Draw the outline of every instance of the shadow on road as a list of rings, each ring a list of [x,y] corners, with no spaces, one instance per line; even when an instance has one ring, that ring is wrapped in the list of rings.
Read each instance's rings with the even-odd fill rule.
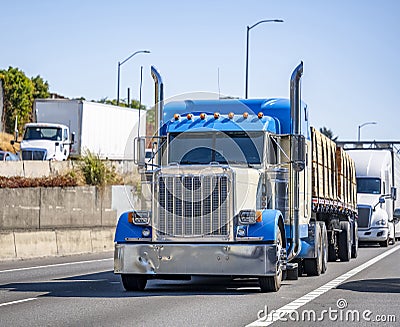
[[[344,283],[338,286],[337,289],[349,290],[358,292],[373,293],[400,293],[400,278],[389,278],[387,279],[374,279],[360,280]]]
[[[169,296],[204,295],[244,295],[256,293],[261,293],[256,279],[244,279],[234,280],[226,278],[193,277],[190,281],[149,280],[146,288],[144,292],[126,292],[123,288],[120,282],[120,277],[116,275],[111,271],[98,273],[83,275],[43,282],[21,283],[12,283],[0,285],[0,290],[5,290],[15,292],[32,292],[45,293],[39,296],[50,297],[72,297],[111,298],[136,297]]]

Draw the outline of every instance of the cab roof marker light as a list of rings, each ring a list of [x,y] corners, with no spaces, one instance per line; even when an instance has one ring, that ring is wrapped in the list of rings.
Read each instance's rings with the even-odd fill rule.
[[[192,119],[193,115],[191,114],[187,114],[187,119],[190,120]]]
[[[179,120],[180,116],[178,113],[175,113],[174,115],[174,119],[177,120]]]
[[[230,119],[233,119],[234,117],[234,113],[232,112],[231,111],[228,115],[229,120]]]
[[[200,115],[200,119],[203,120],[206,118],[206,114],[205,113],[201,113]]]
[[[262,119],[264,115],[263,114],[262,112],[259,112],[257,116],[258,116],[259,119]]]
[[[243,118],[246,119],[247,119],[249,115],[248,112],[244,112],[243,114]]]
[[[219,112],[215,112],[214,114],[214,118],[217,119],[221,116],[220,115]]]

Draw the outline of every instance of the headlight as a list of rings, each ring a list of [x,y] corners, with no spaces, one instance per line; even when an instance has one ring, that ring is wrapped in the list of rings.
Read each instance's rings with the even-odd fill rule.
[[[151,232],[149,228],[144,228],[142,231],[142,236],[146,238],[150,236]]]
[[[151,216],[151,211],[139,210],[140,211],[130,212],[128,215],[128,221],[136,225],[149,225]]]
[[[382,219],[377,221],[376,220],[375,225],[380,226],[385,226],[387,225],[387,221],[384,219]]]
[[[245,237],[246,235],[246,231],[243,227],[239,227],[237,230],[237,237]]]
[[[257,210],[241,210],[239,213],[239,223],[240,225],[244,225],[255,224],[256,222],[260,222],[262,218],[262,211]]]

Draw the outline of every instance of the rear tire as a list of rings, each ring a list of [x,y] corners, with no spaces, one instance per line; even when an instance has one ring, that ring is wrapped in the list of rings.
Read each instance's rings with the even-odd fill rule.
[[[261,292],[276,292],[280,289],[282,280],[283,272],[280,266],[280,251],[282,247],[283,242],[282,241],[282,237],[280,228],[278,226],[277,231],[277,242],[276,240],[278,254],[277,252],[278,260],[276,264],[276,269],[275,276],[271,276],[259,277],[259,285],[261,289]]]
[[[323,255],[322,262],[322,268],[321,272],[322,274],[326,272],[328,263],[328,239],[326,226],[324,222],[321,222],[322,244],[322,251]]]
[[[358,254],[358,225],[357,221],[354,221],[353,241],[351,254],[351,258],[357,258]]]
[[[328,247],[328,261],[331,262],[336,262],[337,258],[337,256],[336,249],[334,244],[329,244]]]
[[[309,276],[318,276],[322,273],[323,259],[322,239],[322,235],[321,226],[317,221],[316,226],[316,233],[315,237],[316,249],[316,258],[310,258],[304,259],[304,269],[305,273]]]
[[[139,277],[135,275],[123,274],[121,276],[122,284],[126,291],[143,291],[145,288],[147,283],[147,279],[143,277]]]
[[[341,231],[338,236],[338,256],[341,261],[345,262],[350,261],[351,255],[351,242],[350,227],[350,223],[347,221],[341,221],[340,223],[340,227]]]

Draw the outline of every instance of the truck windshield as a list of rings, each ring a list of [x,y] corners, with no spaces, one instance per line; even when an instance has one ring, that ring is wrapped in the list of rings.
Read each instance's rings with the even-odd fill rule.
[[[62,137],[62,130],[61,128],[51,127],[39,127],[35,126],[37,127],[27,127],[24,135],[23,140],[48,140],[61,141]]]
[[[366,178],[362,177],[364,178],[357,178],[357,193],[377,194],[381,194],[381,180],[378,178]]]
[[[169,154],[169,163],[175,162],[183,165],[188,164],[208,164],[211,162],[217,162],[221,164],[239,164],[254,165],[261,164],[263,154],[264,132],[216,132],[214,131],[202,133],[198,132],[172,133],[169,136],[168,152]]]

